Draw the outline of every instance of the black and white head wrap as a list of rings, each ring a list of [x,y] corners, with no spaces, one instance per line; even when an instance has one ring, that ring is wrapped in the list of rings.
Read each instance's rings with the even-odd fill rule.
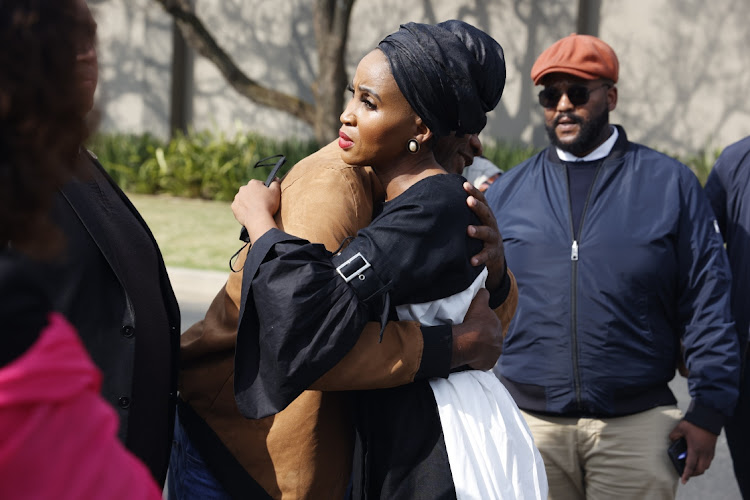
[[[505,85],[506,73],[503,49],[492,37],[471,25],[457,20],[451,20],[434,25],[413,23],[401,25],[399,30],[383,39],[378,46],[389,61],[391,70],[399,88],[413,109],[436,136],[443,137],[455,131],[457,135],[479,133],[486,124],[486,113],[494,109],[500,100]]]

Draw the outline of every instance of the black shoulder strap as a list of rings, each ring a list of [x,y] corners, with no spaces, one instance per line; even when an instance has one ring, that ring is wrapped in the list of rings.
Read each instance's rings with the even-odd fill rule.
[[[185,429],[192,443],[198,451],[212,473],[217,480],[232,498],[238,499],[272,500],[271,496],[257,483],[229,451],[213,430],[193,409],[189,404],[178,398],[178,414],[180,422]]]

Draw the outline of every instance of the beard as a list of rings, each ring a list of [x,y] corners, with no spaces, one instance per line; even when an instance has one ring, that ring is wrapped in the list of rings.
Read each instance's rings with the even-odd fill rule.
[[[579,157],[584,156],[598,147],[605,128],[609,123],[609,111],[606,107],[601,113],[586,121],[570,113],[560,114],[554,121],[551,126],[545,125],[546,132],[552,144],[562,150]],[[578,135],[572,142],[566,143],[561,142],[556,134],[555,129],[559,122],[564,116],[580,126]]]

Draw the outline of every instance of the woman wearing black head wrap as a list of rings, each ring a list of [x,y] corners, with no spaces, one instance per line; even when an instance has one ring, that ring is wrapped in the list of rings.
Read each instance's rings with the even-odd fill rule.
[[[383,41],[359,63],[351,88],[353,96],[341,116],[340,145],[344,162],[354,165],[371,165],[384,186],[387,200],[378,216],[337,254],[279,231],[272,217],[279,207],[279,183],[266,187],[256,180],[241,188],[233,204],[234,215],[247,229],[253,244],[245,265],[235,365],[235,394],[239,409],[247,418],[261,418],[278,412],[338,362],[355,343],[366,321],[376,318],[384,324],[388,318],[413,319],[427,326],[461,322],[473,297],[482,290],[488,270],[472,266],[470,260],[482,244],[466,236],[466,226],[478,222],[466,204],[462,177],[447,173],[436,161],[432,149],[436,136],[479,133],[486,123],[486,113],[496,106],[504,88],[505,68],[502,49],[490,36],[464,22],[450,21],[436,25],[409,23]],[[471,369],[395,388],[357,392],[354,399],[357,440],[353,478],[353,498],[546,498],[546,480],[541,459],[520,413],[507,392],[491,372]],[[425,349],[449,340],[437,325],[432,339],[425,335]]]
[[[502,48],[488,35],[474,27],[461,21],[451,20],[435,26],[415,23],[404,24],[399,31],[386,37],[377,47],[387,56],[393,76],[399,88],[414,111],[425,123],[436,137],[445,136],[452,132],[459,134],[480,132],[486,124],[486,113],[494,109],[501,97],[505,83],[506,72]]]

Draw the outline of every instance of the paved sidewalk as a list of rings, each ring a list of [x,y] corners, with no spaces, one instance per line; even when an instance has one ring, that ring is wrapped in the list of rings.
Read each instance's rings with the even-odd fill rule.
[[[173,289],[179,303],[181,312],[181,332],[203,318],[208,307],[218,292],[225,284],[230,271],[212,271],[188,269],[184,268],[168,267],[167,269]]]

